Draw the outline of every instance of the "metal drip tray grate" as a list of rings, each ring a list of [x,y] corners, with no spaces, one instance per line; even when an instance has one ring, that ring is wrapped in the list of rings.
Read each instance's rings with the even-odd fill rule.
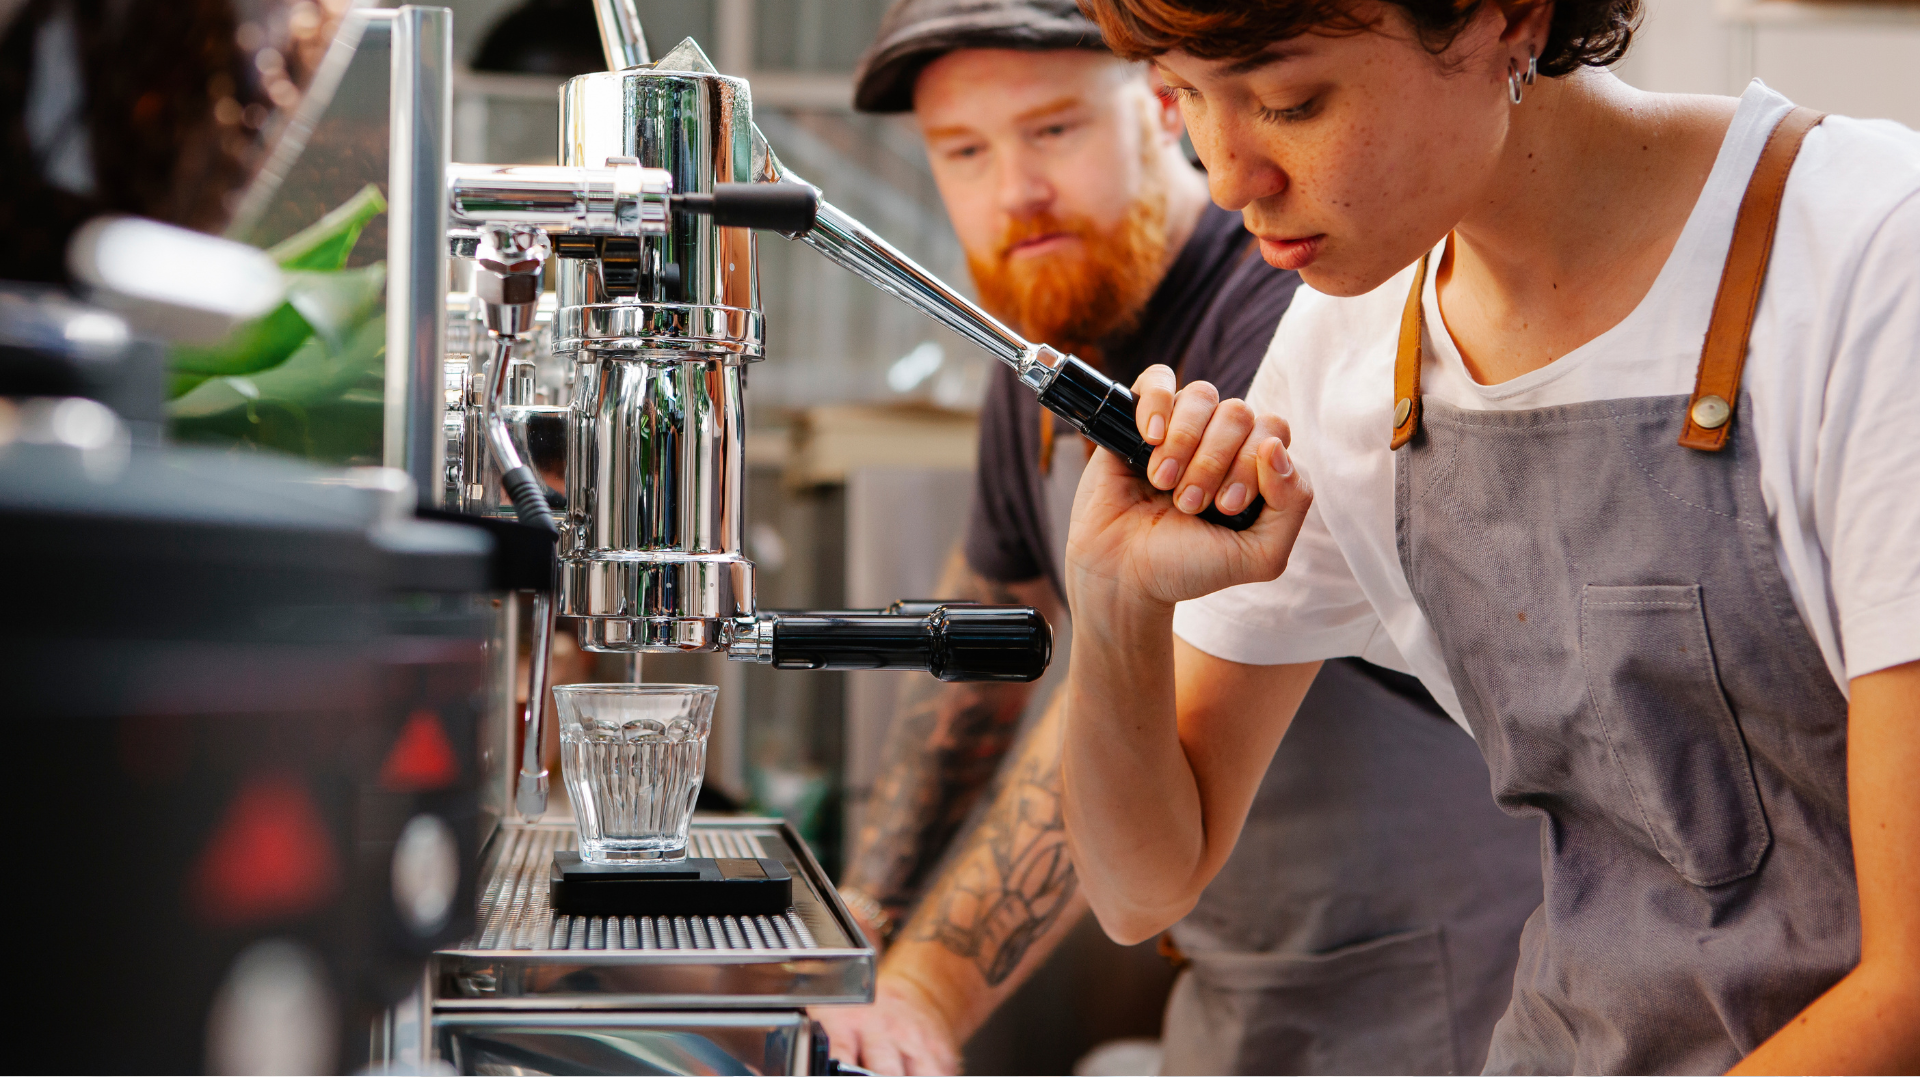
[[[575,830],[567,825],[502,826],[486,854],[473,938],[436,955],[436,1008],[513,1008],[752,1007],[869,1001],[874,959],[817,864],[782,821],[766,819],[703,819],[690,831],[690,854],[696,857],[778,859],[794,877],[794,907],[779,916],[566,916],[551,911],[549,869],[554,851],[573,847]]]
[[[499,867],[490,879],[478,905],[478,935],[464,947],[479,949],[604,949],[627,950],[688,949],[816,949],[816,939],[794,908],[779,916],[641,916],[613,917],[556,915],[551,911],[549,866],[556,850],[568,850],[576,841],[572,829],[528,829],[511,836],[512,847],[503,852]],[[747,831],[696,827],[689,837],[689,855],[698,858],[771,858],[760,838]]]

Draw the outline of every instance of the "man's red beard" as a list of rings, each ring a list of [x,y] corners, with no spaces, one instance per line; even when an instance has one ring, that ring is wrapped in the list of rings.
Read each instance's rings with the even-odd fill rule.
[[[1133,329],[1167,266],[1168,232],[1166,198],[1161,190],[1149,190],[1136,199],[1116,225],[1103,228],[1085,217],[1044,215],[1013,221],[987,258],[968,252],[968,264],[983,306],[1033,341],[1086,355],[1108,336]],[[1080,242],[1056,253],[1012,258],[1012,249],[1023,241],[1055,233],[1068,233]]]

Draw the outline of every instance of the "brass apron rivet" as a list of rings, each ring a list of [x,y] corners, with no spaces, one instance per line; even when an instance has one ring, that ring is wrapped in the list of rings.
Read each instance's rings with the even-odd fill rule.
[[[1706,395],[1698,400],[1692,407],[1690,413],[1691,419],[1697,426],[1707,429],[1718,429],[1727,423],[1731,416],[1731,410],[1726,400],[1717,395]]]
[[[1410,398],[1402,397],[1397,401],[1394,412],[1394,426],[1397,428],[1405,425],[1411,412],[1412,403]]]

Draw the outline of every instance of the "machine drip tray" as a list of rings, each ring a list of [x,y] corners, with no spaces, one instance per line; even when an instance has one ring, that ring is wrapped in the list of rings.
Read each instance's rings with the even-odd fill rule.
[[[791,905],[773,913],[717,914],[687,909],[649,914],[573,914],[556,909],[552,896],[556,854],[577,849],[577,834],[570,823],[502,824],[483,853],[473,936],[435,954],[431,994],[436,1015],[469,1010],[797,1008],[815,1004],[858,1004],[872,1001],[875,954],[811,853],[788,825],[776,819],[695,815],[687,854],[694,860],[772,862],[787,872]]]
[[[562,914],[595,916],[660,915],[780,915],[792,906],[792,877],[779,861],[768,858],[690,858],[664,863],[595,864],[584,861],[576,851],[557,850],[550,867],[550,892],[553,909]]]

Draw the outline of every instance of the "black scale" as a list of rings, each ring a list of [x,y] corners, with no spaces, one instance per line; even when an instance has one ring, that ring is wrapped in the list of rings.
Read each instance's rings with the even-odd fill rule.
[[[593,864],[583,861],[576,851],[556,851],[550,869],[551,904],[561,914],[596,916],[649,915],[773,915],[785,913],[792,905],[792,877],[780,861],[766,858],[694,858],[658,863]]]

